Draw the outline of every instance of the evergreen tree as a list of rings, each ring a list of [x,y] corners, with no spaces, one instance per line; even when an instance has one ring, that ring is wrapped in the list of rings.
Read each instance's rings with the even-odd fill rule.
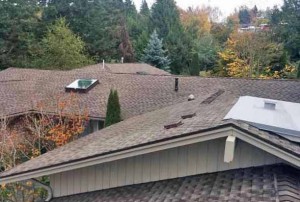
[[[190,44],[185,33],[182,25],[180,19],[179,11],[174,0],[158,0],[153,4],[151,12],[151,25],[153,29],[156,29],[159,37],[164,39],[164,46],[168,49],[171,61],[171,68],[172,72],[176,74],[180,74],[185,67],[187,69],[190,58],[190,53],[189,53],[191,49]]]
[[[137,15],[137,11],[135,6],[133,2],[131,1],[133,0],[125,0],[124,4],[126,16],[135,16]]]
[[[150,14],[150,9],[149,8],[146,0],[143,0],[141,5],[140,14],[144,16],[148,16],[149,18]]]
[[[121,121],[121,107],[119,102],[119,98],[118,95],[117,90],[111,90],[109,96],[107,106],[106,116],[105,123],[105,127],[112,125]]]
[[[126,28],[125,22],[124,21],[122,26],[121,33],[121,43],[119,47],[120,53],[121,51],[121,55],[124,59],[125,64],[126,63],[130,63],[135,62],[134,55],[134,51],[130,40],[129,35]]]
[[[251,22],[251,16],[248,8],[246,7],[241,7],[239,11],[239,18],[240,24],[250,24]]]
[[[42,41],[41,47],[42,51],[42,55],[38,62],[37,62],[39,66],[43,68],[56,69],[66,70],[86,65],[92,62],[84,55],[85,45],[81,38],[77,36],[70,30],[66,24],[65,19],[58,19],[54,24],[50,26],[47,33],[45,37]]]
[[[190,75],[195,76],[199,76],[200,71],[200,67],[198,53],[194,53],[191,63],[190,68]]]
[[[80,36],[86,44],[86,49],[90,56],[92,56],[95,61],[100,62],[104,59],[107,61],[112,61],[121,58],[119,47],[121,43],[122,20],[124,17],[124,4],[122,0],[99,0],[95,1],[79,0],[68,1],[56,0],[50,0],[47,7],[45,9],[44,16],[44,20],[51,23],[56,19],[60,17],[65,17],[72,31]]]
[[[169,60],[167,56],[165,56],[166,50],[163,50],[163,45],[162,40],[159,39],[156,31],[154,31],[150,38],[149,42],[145,50],[144,49],[144,54],[142,58],[142,61],[149,64],[161,69],[168,71],[169,69],[170,60]]]
[[[300,63],[298,64],[297,73],[297,78],[300,79]]]
[[[147,31],[143,31],[138,37],[137,40],[134,40],[133,46],[134,46],[135,53],[137,60],[142,60],[142,58],[144,54],[144,50],[146,49],[149,39],[149,35]]]
[[[32,56],[29,49],[35,47],[39,38],[40,30],[42,26],[40,20],[41,14],[41,10],[39,6],[37,0],[30,0],[26,1],[22,0],[17,0],[11,1],[6,0],[4,1],[0,1],[0,70],[6,68],[10,66],[15,66],[22,67],[31,66]]]
[[[296,62],[300,60],[300,5],[299,0],[285,0],[283,6],[282,5],[281,11],[274,12],[272,16],[273,19],[277,19],[277,24],[274,26],[277,27],[276,31],[279,41],[284,43],[285,47],[289,53],[291,57],[291,60]]]
[[[151,30],[149,25],[150,19],[150,11],[148,7],[147,2],[143,0],[142,3],[140,12],[139,12],[135,18],[127,18],[127,23],[130,36],[134,49],[136,60],[141,60],[143,53],[143,52],[147,45],[149,39],[150,33],[149,35],[150,30]]]

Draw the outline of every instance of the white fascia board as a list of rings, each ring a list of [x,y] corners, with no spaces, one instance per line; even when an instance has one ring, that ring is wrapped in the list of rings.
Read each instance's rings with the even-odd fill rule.
[[[53,174],[81,168],[95,165],[113,161],[131,157],[145,154],[163,150],[192,144],[200,142],[203,142],[215,139],[226,137],[233,133],[231,127],[219,129],[214,130],[187,136],[181,138],[177,138],[157,143],[127,150],[106,155],[93,158],[85,159],[84,160],[60,165],[52,167],[42,169],[26,173],[19,174],[12,176],[7,177],[0,179],[0,184],[4,184],[16,182]]]
[[[192,135],[186,136],[148,145],[110,154],[104,156],[100,156],[79,161],[42,169],[26,173],[19,174],[12,176],[7,177],[0,179],[0,184],[12,183],[39,177],[81,168],[95,165],[113,161],[131,157],[173,148],[216,139],[231,136],[235,136],[235,137],[278,157],[300,168],[300,158],[279,148],[269,144],[258,138],[254,136],[230,126],[227,127],[199,133]]]
[[[299,168],[300,168],[300,157],[298,157],[288,152],[281,149],[266,142],[247,133],[242,131],[235,128],[233,128],[233,135],[237,137],[239,139],[250,144],[267,152],[275,156],[286,161]]]

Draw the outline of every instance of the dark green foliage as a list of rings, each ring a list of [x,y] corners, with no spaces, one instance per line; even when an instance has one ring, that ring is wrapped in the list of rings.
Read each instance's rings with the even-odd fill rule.
[[[274,32],[274,36],[273,37],[277,42],[281,42],[284,43],[285,48],[288,52],[290,56],[292,61],[296,61],[300,60],[300,5],[299,0],[285,0],[284,3],[280,11],[276,6],[271,12],[270,20]]]
[[[148,16],[149,18],[150,14],[150,9],[149,8],[146,0],[143,0],[142,3],[140,11],[140,14],[144,16]]]
[[[66,24],[65,19],[58,19],[54,24],[49,27],[47,32],[40,45],[40,55],[39,59],[36,59],[36,64],[38,68],[54,69],[67,70],[75,68],[84,66],[93,62],[84,54],[85,48],[84,42],[70,30]]]
[[[171,62],[171,69],[172,73],[179,74],[184,70],[182,69],[187,69],[190,57],[189,56],[189,51],[191,47],[189,47],[189,42],[185,33],[182,25],[180,19],[179,11],[174,0],[159,0],[153,4],[152,8],[151,17],[151,24],[153,29],[157,30],[158,36],[164,40],[164,46],[168,49]]]
[[[146,59],[149,63],[165,69],[169,66],[172,74],[179,74],[188,73],[196,76],[198,70],[191,72],[191,67],[197,53],[200,70],[211,70],[217,65],[218,53],[225,45],[228,38],[237,32],[238,24],[251,24],[256,26],[270,22],[271,31],[266,33],[268,39],[260,41],[265,44],[261,52],[250,50],[252,59],[247,62],[259,70],[268,65],[273,70],[280,70],[287,64],[296,64],[300,59],[300,10],[299,0],[285,0],[282,8],[277,8],[261,11],[255,5],[251,10],[245,6],[240,8],[239,12],[232,15],[223,23],[218,23],[211,20],[203,32],[200,23],[186,24],[183,11],[179,10],[174,0],[157,0],[150,10],[146,0],[142,1],[141,8],[138,12],[132,0],[29,0],[5,0],[0,2],[0,70],[12,66],[35,68],[43,68],[51,66],[57,68],[66,69],[86,65],[87,58],[91,58],[96,62],[100,62],[104,59],[108,62],[119,62],[122,56],[125,62],[133,62],[142,60],[152,32],[156,30],[165,50],[159,57],[163,59],[159,63]],[[68,44],[58,42],[52,37],[50,41],[45,39],[50,36],[48,30],[58,18],[64,18],[69,29],[62,31],[68,35],[72,35],[82,41],[75,46],[72,42]],[[207,15],[211,17],[212,8],[207,8],[204,16]],[[205,12],[200,10],[194,17],[196,23],[201,12]],[[48,54],[44,54],[49,50],[50,42],[53,51]],[[254,50],[255,45],[251,42],[250,49]],[[71,51],[76,49],[79,56]],[[244,52],[237,51],[241,57]],[[58,53],[61,51],[67,55]],[[257,58],[257,54],[262,55]]]
[[[133,2],[131,1],[133,0],[125,0],[124,5],[124,9],[127,16],[133,16],[137,15],[137,11],[135,6]]]
[[[297,78],[300,79],[300,63],[298,64],[297,73]]]
[[[34,49],[36,43],[39,36],[39,32],[42,26],[40,22],[40,16],[41,12],[38,6],[36,0],[30,0],[26,1],[22,0],[16,0],[14,1],[0,1],[0,70],[6,68],[10,66],[17,66],[22,67],[29,66],[32,55],[29,49]]]
[[[149,42],[145,50],[144,49],[144,54],[142,57],[142,61],[149,64],[161,69],[168,71],[169,69],[170,60],[169,60],[167,56],[165,56],[166,52],[166,50],[163,50],[163,46],[162,39],[161,41],[158,37],[158,35],[155,30],[150,38]]]
[[[121,121],[121,107],[119,102],[119,98],[118,95],[117,90],[113,90],[111,89],[108,100],[107,107],[105,123],[105,127],[112,125]]]
[[[122,0],[101,0],[97,1],[75,0],[70,3],[69,1],[51,0],[47,8],[45,8],[44,20],[48,21],[52,21],[59,17],[65,17],[70,26],[71,29],[85,41],[88,53],[98,62],[102,61],[104,59],[108,61],[119,59],[121,56],[119,51],[119,47],[121,43],[122,27],[122,20],[124,17],[124,5]]]
[[[149,25],[150,19],[150,11],[148,7],[147,1],[143,1],[141,7],[141,12],[137,14],[132,16],[128,16],[127,19],[127,24],[128,30],[132,43],[135,52],[135,57],[137,61],[140,61],[142,57],[144,49],[145,49],[148,43],[151,31],[151,26]]]
[[[283,39],[285,43],[285,46],[289,52],[291,56],[291,59],[294,61],[300,60],[300,4],[299,0],[285,0],[282,9],[282,14],[281,12],[282,20],[283,24],[284,22],[284,27],[282,27],[281,31],[283,35]]]
[[[195,53],[193,56],[190,67],[190,75],[195,76],[199,76],[200,70],[200,66],[198,54],[199,53]]]
[[[246,7],[241,7],[239,11],[239,18],[240,24],[250,24],[251,22],[251,16],[248,8]]]
[[[195,45],[196,45],[195,50],[197,51],[198,55],[199,62],[200,66],[200,70],[206,71],[208,70],[212,70],[217,63],[218,57],[218,51],[220,50],[219,46],[213,36],[209,34],[208,34],[206,35],[205,35],[198,40]]]

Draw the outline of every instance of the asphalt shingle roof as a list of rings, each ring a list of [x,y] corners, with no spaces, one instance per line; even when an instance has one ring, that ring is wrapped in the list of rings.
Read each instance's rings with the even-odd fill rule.
[[[118,74],[138,74],[157,75],[169,75],[171,74],[163,70],[159,69],[147,64],[143,63],[139,64],[137,63],[125,63],[123,64],[105,64],[105,68],[107,68],[110,72]]]
[[[147,183],[110,189],[58,198],[51,200],[54,202],[114,202],[116,201],[121,202],[146,202],[187,201],[191,202],[194,201],[266,201],[289,201],[293,202],[300,201],[300,175],[299,171],[290,167],[281,165],[241,169],[215,173],[192,176],[175,179]]]
[[[22,112],[33,108],[38,101],[50,99],[56,94],[68,95],[64,90],[65,86],[79,78],[96,78],[101,82],[87,93],[78,95],[81,104],[87,107],[91,116],[105,117],[106,103],[110,88],[118,89],[123,115],[126,120],[85,137],[29,161],[1,174],[2,177],[30,171],[99,155],[144,144],[151,143],[169,138],[174,138],[192,132],[227,124],[222,120],[240,96],[247,95],[300,103],[300,82],[290,80],[257,80],[218,78],[179,77],[179,92],[174,92],[174,76],[162,76],[127,74],[114,74],[107,71],[99,64],[69,71],[56,71],[10,68],[0,73],[0,111],[3,115]],[[276,135],[261,131],[242,123],[233,123],[257,136],[296,155],[300,155],[300,146]],[[178,120],[182,121],[182,125],[168,130],[163,127]],[[194,117],[182,120],[180,116],[196,113]],[[195,94],[196,100],[190,102],[186,101],[190,94]]]
[[[1,115],[11,115],[25,112],[31,109],[35,109],[38,102],[42,100],[50,100],[58,95],[65,96],[70,95],[65,92],[65,87],[77,79],[82,78],[91,78],[98,79],[100,84],[96,86],[86,94],[79,94],[79,100],[82,107],[87,108],[90,116],[101,118],[105,117],[106,109],[106,104],[110,89],[114,88],[118,90],[122,110],[122,114],[124,119],[162,108],[168,106],[186,101],[190,94],[194,94],[196,98],[200,98],[207,97],[221,88],[236,98],[242,95],[256,96],[293,102],[300,102],[300,83],[296,81],[266,80],[259,80],[216,78],[184,77],[179,77],[179,92],[174,92],[174,76],[147,75],[127,74],[116,74],[103,69],[102,64],[98,64],[79,69],[68,71],[57,71],[10,68],[0,72],[0,109]]]
[[[29,161],[17,166],[10,170],[0,174],[3,177],[53,166],[106,154],[107,153],[130,148],[144,144],[149,144],[158,141],[162,141],[169,138],[174,138],[194,132],[203,130],[229,123],[222,120],[234,104],[236,100],[235,96],[230,92],[225,91],[208,104],[205,102],[210,96],[195,100],[174,105],[158,110],[130,118],[117,124],[111,126],[84,137]],[[237,122],[233,122],[235,126],[242,128],[250,132],[254,136],[296,155],[300,155],[300,145],[289,141],[279,136],[262,131],[243,123]],[[182,124],[174,128],[168,129],[163,128],[167,124],[174,123],[180,119]],[[197,113],[194,117],[182,120],[181,116],[187,113]]]

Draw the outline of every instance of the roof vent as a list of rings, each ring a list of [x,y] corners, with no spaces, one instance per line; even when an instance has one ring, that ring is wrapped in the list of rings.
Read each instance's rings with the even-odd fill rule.
[[[182,119],[186,119],[191,118],[197,115],[195,114],[197,113],[189,113],[191,114],[186,114],[181,116]]]
[[[183,124],[181,120],[179,120],[177,121],[171,122],[165,125],[164,126],[165,129],[168,129],[175,128]]]
[[[218,91],[207,98],[203,101],[202,102],[201,104],[210,104],[211,103],[221,95],[225,92],[224,90],[220,89]]]
[[[190,101],[195,100],[195,96],[192,94],[188,96],[188,101]]]
[[[178,85],[179,87],[179,78],[175,78],[175,91],[177,92],[179,88]]]
[[[276,109],[276,102],[272,101],[266,100],[264,102],[264,107],[265,109],[274,110]]]

